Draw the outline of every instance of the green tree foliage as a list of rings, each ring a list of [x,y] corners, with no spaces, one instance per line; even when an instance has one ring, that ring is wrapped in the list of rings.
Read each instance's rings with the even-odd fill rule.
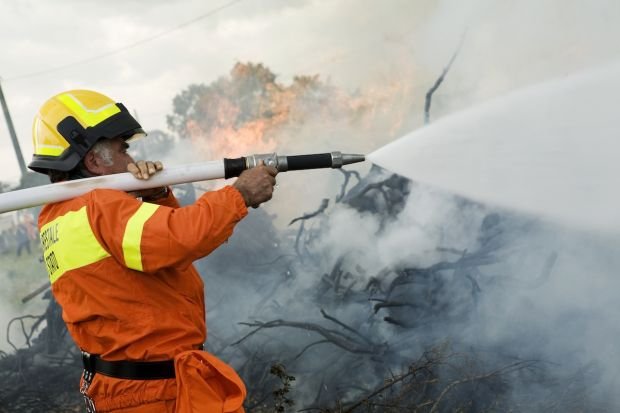
[[[249,121],[273,115],[264,110],[266,103],[273,99],[273,92],[278,93],[281,89],[275,82],[276,76],[267,68],[260,64],[247,64],[237,63],[231,71],[229,77],[222,77],[207,86],[203,84],[190,86],[175,97],[173,101],[174,114],[167,117],[168,126],[182,138],[188,137],[188,122],[192,121],[198,124],[202,130],[208,130],[212,128],[229,126],[238,127]]]

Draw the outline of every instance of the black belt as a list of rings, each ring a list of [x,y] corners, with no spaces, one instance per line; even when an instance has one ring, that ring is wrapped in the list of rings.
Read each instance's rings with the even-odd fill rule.
[[[149,362],[145,361],[107,361],[103,360],[97,355],[93,355],[86,352],[82,351],[82,359],[85,370],[93,374],[97,373],[119,379],[138,380],[146,380],[169,379],[175,378],[174,360],[154,361]]]

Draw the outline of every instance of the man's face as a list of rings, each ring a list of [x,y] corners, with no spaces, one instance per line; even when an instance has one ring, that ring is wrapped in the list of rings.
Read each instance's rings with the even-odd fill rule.
[[[109,152],[104,160],[99,154],[96,155],[100,160],[99,164],[101,169],[99,175],[106,175],[127,172],[127,167],[130,163],[134,163],[133,158],[128,153],[129,144],[122,138],[113,138],[115,139],[110,139]]]

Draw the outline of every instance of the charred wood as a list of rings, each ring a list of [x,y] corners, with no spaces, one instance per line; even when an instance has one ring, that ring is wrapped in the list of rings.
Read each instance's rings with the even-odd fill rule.
[[[453,54],[450,60],[444,69],[439,77],[435,82],[431,88],[427,92],[425,98],[424,119],[424,123],[426,124],[430,123],[430,110],[432,97],[435,92],[443,82],[446,76],[458,54],[463,44],[464,37],[463,35],[456,50]]]
[[[328,208],[329,204],[329,199],[323,199],[320,206],[319,207],[316,211],[309,213],[303,215],[303,216],[295,218],[289,222],[289,226],[298,221],[308,220],[309,219],[317,216],[317,215],[321,214]]]

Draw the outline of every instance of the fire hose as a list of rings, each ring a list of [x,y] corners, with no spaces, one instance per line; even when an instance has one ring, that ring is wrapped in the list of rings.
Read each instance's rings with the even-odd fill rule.
[[[164,169],[147,180],[139,180],[129,173],[114,174],[61,182],[8,192],[0,194],[0,213],[51,203],[58,202],[76,197],[98,188],[115,189],[125,191],[134,191],[178,184],[215,179],[237,177],[245,170],[263,164],[275,167],[279,172],[325,168],[340,168],[344,165],[365,161],[365,155],[349,154],[343,154],[339,152],[317,154],[282,156],[275,153],[263,154],[257,154],[244,157],[177,166]]]

